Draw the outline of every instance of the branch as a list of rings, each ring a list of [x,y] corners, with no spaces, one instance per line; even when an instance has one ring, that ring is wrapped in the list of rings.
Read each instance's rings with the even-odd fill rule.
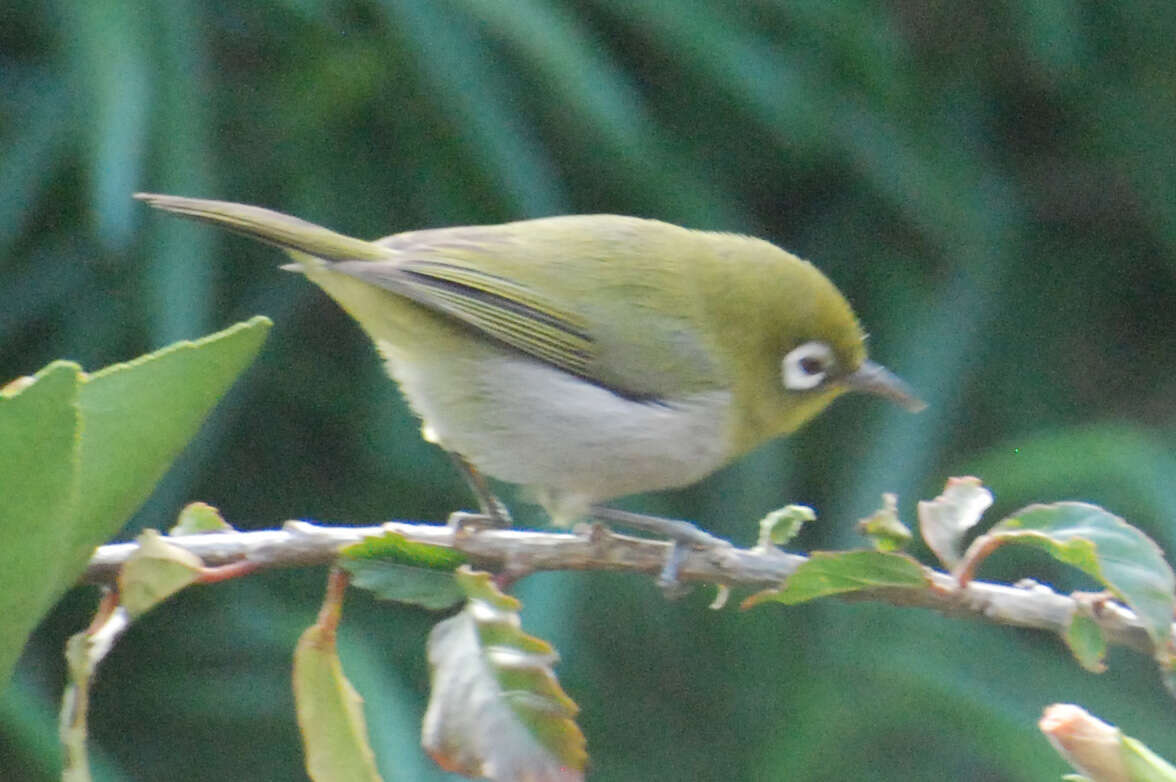
[[[476,566],[519,573],[561,570],[620,571],[658,575],[671,548],[667,542],[621,535],[596,525],[584,533],[456,529],[450,526],[397,522],[368,527],[329,527],[291,520],[281,530],[217,533],[171,537],[166,540],[200,557],[207,567],[247,561],[257,570],[332,564],[338,548],[387,531],[398,532],[410,540],[452,548],[466,553]],[[1076,600],[1033,582],[1021,587],[973,580],[963,588],[948,574],[928,569],[930,588],[874,588],[840,595],[842,599],[933,609],[952,616],[973,618],[993,623],[1064,633],[1079,605]],[[777,586],[808,559],[802,556],[764,548],[743,549],[732,546],[689,551],[679,568],[679,579],[684,582],[704,582],[757,589]],[[1154,647],[1137,615],[1120,605],[1106,600],[1093,615],[1109,644],[1122,645],[1151,655]],[[138,543],[107,544],[96,551],[81,581],[88,583],[110,583]]]

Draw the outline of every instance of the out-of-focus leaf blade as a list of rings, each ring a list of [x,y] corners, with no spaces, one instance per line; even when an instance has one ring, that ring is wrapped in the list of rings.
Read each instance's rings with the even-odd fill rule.
[[[510,780],[569,782],[582,779],[587,758],[583,736],[573,719],[578,709],[558,685],[552,667],[559,657],[547,643],[521,632],[517,601],[499,592],[487,573],[475,573],[463,565],[456,577],[470,600],[463,612],[437,624],[430,634],[428,646],[432,691],[422,730],[422,745],[444,769],[503,782]]]
[[[820,89],[810,67],[799,60],[790,60],[760,32],[743,27],[723,11],[724,6],[704,3],[621,2],[617,0],[602,0],[601,4],[610,7],[623,23],[639,29],[651,45],[673,50],[683,64],[708,75],[725,90],[729,90],[756,119],[785,139],[790,146],[824,144],[828,141],[830,97]],[[706,40],[707,46],[699,46],[696,42]],[[805,106],[804,111],[795,111],[796,106]]]
[[[544,74],[543,82],[593,139],[606,147],[617,162],[613,169],[617,176],[625,178],[627,186],[648,191],[652,200],[674,201],[678,214],[669,218],[698,227],[718,226],[731,231],[746,221],[733,203],[737,196],[694,172],[687,160],[670,152],[659,140],[666,132],[649,114],[637,85],[632,83],[578,17],[568,9],[555,4],[526,0],[504,3],[497,0],[461,0],[473,16],[520,52],[537,73]]]
[[[127,363],[114,365],[90,376],[79,392],[79,406],[84,420],[79,467],[79,516],[67,550],[73,557],[87,558],[91,548],[109,538],[144,501],[174,459],[192,437],[214,405],[255,356],[272,323],[267,318],[257,317],[201,339],[177,343]]]
[[[5,78],[13,80],[6,85],[6,93],[22,110],[8,113],[15,121],[0,153],[0,182],[4,182],[4,196],[0,201],[0,255],[7,256],[10,247],[35,211],[34,206],[56,173],[55,166],[71,126],[68,117],[68,93],[61,84],[44,78],[38,73],[19,83],[10,72]]]
[[[153,74],[145,51],[147,15],[142,8],[102,0],[63,7],[63,18],[72,40],[70,50],[77,59],[77,73],[84,81],[86,103],[78,109],[87,121],[81,125],[87,134],[89,180],[91,185],[90,210],[95,217],[98,237],[110,247],[125,246],[132,232],[134,204],[126,196],[135,191],[146,155],[147,119],[151,96]]]
[[[1115,490],[1135,500],[1142,511],[1163,518],[1176,506],[1176,483],[1169,479],[1176,471],[1176,456],[1163,432],[1116,422],[1100,422],[1055,429],[999,443],[966,464],[968,471],[975,475],[1001,476],[998,488],[1002,496],[1015,496],[1030,499],[1059,494],[1076,484]]]
[[[492,56],[472,25],[445,5],[417,0],[384,0],[392,24],[417,53],[416,61],[434,93],[455,116],[455,126],[463,129],[462,136],[482,167],[499,183],[515,211],[529,217],[559,212],[566,199],[544,144],[537,139],[528,118],[517,112],[512,82],[504,75],[499,60]]]
[[[154,77],[168,88],[162,91],[156,104],[157,120],[152,127],[152,146],[159,152],[151,172],[151,188],[164,192],[210,193],[215,191],[210,171],[209,112],[212,97],[206,87],[210,77],[202,4],[188,0],[175,0],[157,9],[160,44],[154,52]],[[184,221],[152,221],[149,226],[151,262],[146,272],[150,324],[155,343],[166,344],[192,334],[206,333],[214,314],[216,265],[212,264],[215,233]],[[143,190],[144,181],[137,181],[135,189]]]
[[[81,376],[80,366],[67,362],[55,362],[36,374],[34,383],[13,395],[0,394],[0,516],[0,530],[5,530],[4,543],[0,547],[0,687],[5,683],[30,631],[77,577],[77,568],[63,558],[63,541],[70,537],[75,448],[80,422],[75,403]]]
[[[80,576],[94,548],[112,537],[147,496],[220,396],[254,357],[269,327],[269,319],[257,318],[197,341],[181,343],[86,377],[75,364],[56,361],[36,376],[37,381],[14,395],[0,396],[0,443],[9,456],[0,465],[0,529],[18,531],[0,550],[0,676],[5,679],[26,638],[41,617]]]

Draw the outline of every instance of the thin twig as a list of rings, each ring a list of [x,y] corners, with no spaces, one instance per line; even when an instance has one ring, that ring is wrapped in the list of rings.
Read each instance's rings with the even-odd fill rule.
[[[247,560],[259,570],[332,564],[340,547],[391,530],[411,540],[453,548],[468,554],[475,565],[496,570],[508,569],[519,573],[556,570],[622,571],[655,575],[660,572],[670,547],[666,542],[620,535],[598,526],[572,532],[456,528],[451,526],[397,522],[368,527],[330,527],[301,522],[287,522],[281,530],[217,533],[167,538],[169,542],[194,553],[209,567]],[[933,609],[952,616],[1060,633],[1066,630],[1074,613],[1083,609],[1076,600],[1037,583],[1013,586],[974,580],[962,588],[949,574],[929,570],[929,588],[875,588],[841,595],[842,599]],[[802,556],[764,548],[743,549],[732,546],[689,551],[678,572],[682,582],[702,582],[757,589],[777,586],[808,559]],[[1091,617],[1102,629],[1108,643],[1152,654],[1153,644],[1134,612],[1110,602]],[[112,583],[119,567],[138,546],[134,542],[105,545],[96,551],[82,580],[88,583]]]

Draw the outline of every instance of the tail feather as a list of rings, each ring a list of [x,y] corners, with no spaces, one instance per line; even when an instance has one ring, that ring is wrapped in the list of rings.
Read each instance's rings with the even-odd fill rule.
[[[374,243],[350,237],[295,217],[259,207],[231,202],[149,193],[136,193],[134,197],[155,208],[219,226],[231,231],[289,250],[297,251],[328,261],[359,260],[377,261],[390,259],[393,255],[389,250]]]

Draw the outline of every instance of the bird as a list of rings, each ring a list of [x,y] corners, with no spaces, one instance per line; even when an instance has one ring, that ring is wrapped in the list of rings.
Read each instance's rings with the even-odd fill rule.
[[[411,230],[371,241],[354,238],[286,214],[247,204],[141,192],[134,196],[155,208],[204,222],[277,246],[295,261],[286,267],[300,272],[357,320],[422,424],[424,437],[452,454],[490,517],[507,513],[487,489],[483,475],[523,487],[557,524],[588,518],[634,521],[604,504],[623,496],[689,486],[769,440],[789,435],[847,391],[879,395],[916,412],[924,406],[903,381],[867,356],[865,333],[844,295],[816,266],[767,241],[740,234],[689,229],[654,219],[602,214],[554,216],[505,223]],[[677,530],[674,540],[711,540]]]

